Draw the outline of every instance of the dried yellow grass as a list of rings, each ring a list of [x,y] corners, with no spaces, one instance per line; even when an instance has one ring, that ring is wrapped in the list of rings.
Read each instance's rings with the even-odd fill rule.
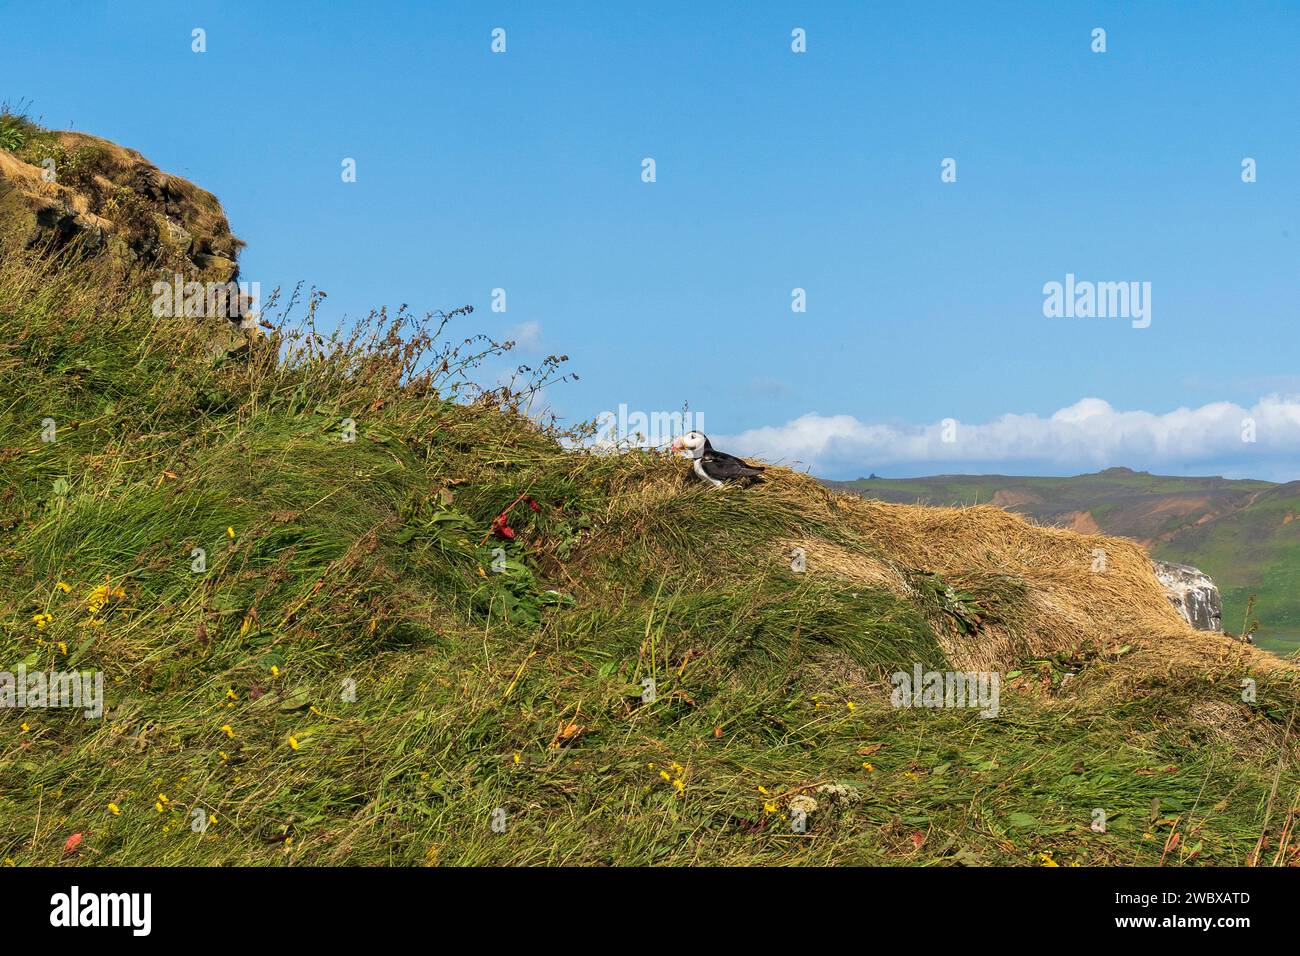
[[[807,560],[807,573],[813,576],[827,575],[840,580],[885,588],[903,597],[912,593],[900,568],[887,562],[856,552],[824,538],[794,538],[778,541],[775,551],[788,562],[796,549],[803,552]]]
[[[1136,675],[1192,669],[1240,668],[1297,670],[1292,664],[1224,635],[1194,630],[1167,600],[1146,552],[1134,541],[1043,526],[991,505],[952,508],[886,503],[830,491],[810,476],[771,466],[762,485],[713,491],[683,478],[679,462],[665,462],[663,467],[645,467],[615,498],[610,515],[626,528],[681,494],[731,495],[729,506],[764,509],[779,526],[765,545],[767,568],[789,567],[792,549],[804,548],[809,575],[834,577],[849,584],[880,586],[906,596],[908,572],[928,572],[955,586],[996,575],[1022,582],[1027,592],[1013,623],[987,623],[973,635],[940,626],[935,629],[954,666],[976,669],[1004,669],[1026,659],[1084,648],[1115,649],[1127,645],[1132,649],[1116,671]],[[839,540],[798,532],[813,525],[833,527]]]

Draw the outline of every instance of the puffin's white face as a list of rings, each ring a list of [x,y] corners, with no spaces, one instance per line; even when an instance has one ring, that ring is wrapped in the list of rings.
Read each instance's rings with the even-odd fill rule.
[[[692,431],[676,439],[672,445],[672,452],[685,451],[690,453],[691,457],[698,458],[703,454],[706,441],[706,437],[702,432]]]

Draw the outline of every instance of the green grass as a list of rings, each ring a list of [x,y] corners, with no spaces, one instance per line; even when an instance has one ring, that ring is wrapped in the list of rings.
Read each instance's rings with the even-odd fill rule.
[[[11,259],[0,264],[0,627],[0,666],[102,671],[108,707],[103,721],[55,710],[0,711],[0,859],[13,865],[422,864],[1107,864],[1244,863],[1265,831],[1267,863],[1299,781],[1287,728],[1295,687],[1286,676],[1260,677],[1257,703],[1241,702],[1236,672],[1192,674],[1109,693],[1120,663],[1100,658],[1076,662],[1024,661],[1003,688],[1000,715],[891,708],[887,678],[894,670],[948,665],[934,629],[941,581],[905,599],[884,590],[796,574],[764,558],[777,541],[812,535],[862,548],[850,533],[763,491],[716,493],[690,483],[639,509],[637,491],[681,472],[680,464],[641,454],[606,456],[571,451],[520,413],[531,388],[479,394],[466,381],[491,342],[452,348],[391,316],[378,318],[381,335],[291,354],[288,340],[259,346],[241,360],[206,360],[201,327],[151,318],[144,298],[85,273]],[[963,597],[1013,618],[1024,587],[992,573]],[[805,833],[791,828],[791,798],[816,798]],[[92,613],[86,601],[104,583],[123,594]],[[495,517],[511,504],[512,540],[491,533]],[[56,423],[57,442],[40,441],[44,419]],[[1107,833],[1091,830],[1095,808],[1107,814]],[[194,548],[206,551],[206,570],[191,570]],[[345,441],[344,418],[356,421],[356,441]]]

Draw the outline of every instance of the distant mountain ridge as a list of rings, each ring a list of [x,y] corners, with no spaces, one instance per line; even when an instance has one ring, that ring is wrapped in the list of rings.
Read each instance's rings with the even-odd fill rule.
[[[892,479],[875,476],[849,481],[825,481],[826,486],[884,501],[942,506],[990,503],[1031,517],[1040,522],[1085,532],[1124,536],[1138,541],[1155,557],[1197,566],[1217,582],[1224,598],[1224,626],[1235,633],[1243,629],[1250,594],[1257,597],[1249,618],[1261,622],[1255,639],[1262,646],[1282,654],[1300,647],[1300,481],[1281,484],[1262,480],[1165,476],[1115,466],[1095,473],[1066,477],[1038,477],[991,475],[942,475],[918,478]]]

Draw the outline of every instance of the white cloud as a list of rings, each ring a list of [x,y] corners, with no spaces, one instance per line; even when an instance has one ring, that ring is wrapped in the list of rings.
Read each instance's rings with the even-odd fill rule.
[[[507,330],[504,334],[504,339],[514,341],[518,349],[525,351],[536,351],[540,349],[540,323],[536,321],[526,321]]]
[[[849,415],[823,416],[812,412],[779,426],[756,428],[715,442],[719,447],[772,461],[804,465],[817,475],[854,477],[871,471],[916,474],[928,472],[997,470],[999,465],[1015,465],[1060,473],[1092,470],[1114,466],[1185,473],[1196,466],[1217,467],[1227,474],[1286,476],[1300,459],[1300,396],[1272,395],[1261,399],[1249,409],[1223,401],[1159,414],[1142,411],[1121,411],[1099,398],[1086,398],[1045,418],[1035,414],[1006,414],[983,424],[956,423],[954,441],[944,441],[944,422],[912,427],[867,424]],[[1255,442],[1242,440],[1249,419],[1254,421]]]

